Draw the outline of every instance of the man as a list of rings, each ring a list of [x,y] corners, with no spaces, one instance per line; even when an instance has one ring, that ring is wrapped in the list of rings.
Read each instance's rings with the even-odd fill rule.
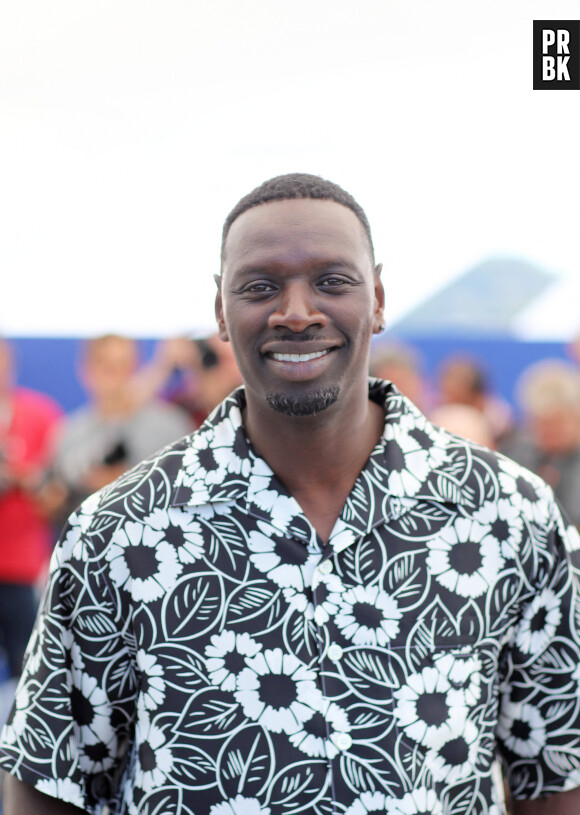
[[[517,390],[518,398],[525,422],[522,428],[506,441],[504,451],[517,461],[540,475],[551,487],[573,523],[580,529],[580,373],[574,365],[559,359],[544,359],[528,367],[519,379]]]
[[[72,520],[54,559],[52,578],[12,718],[3,735],[3,766],[10,771],[6,813],[77,813],[66,800],[93,814],[105,800],[114,813],[217,815],[477,813],[497,815],[504,810],[493,778],[496,744],[504,756],[512,790],[521,813],[577,813],[580,800],[580,641],[572,612],[576,589],[562,538],[569,533],[547,489],[536,477],[487,451],[435,429],[391,384],[366,379],[371,337],[382,329],[384,295],[366,217],[354,200],[337,186],[312,176],[292,175],[268,181],[240,202],[226,220],[216,307],[220,336],[231,341],[246,386],[220,405],[198,433],[147,461],[86,502]]]
[[[192,430],[192,424],[181,409],[150,396],[142,397],[133,386],[138,366],[138,347],[133,339],[113,334],[92,338],[84,344],[81,362],[80,377],[90,401],[65,418],[56,441],[52,471],[54,479],[45,486],[44,493],[52,492],[59,495],[61,507],[62,522],[86,497],[107,484],[162,446],[183,436]]]

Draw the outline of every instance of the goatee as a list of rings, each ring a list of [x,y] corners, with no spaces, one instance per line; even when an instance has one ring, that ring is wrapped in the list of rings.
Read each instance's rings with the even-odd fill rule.
[[[267,402],[275,411],[291,416],[311,416],[325,410],[336,402],[338,398],[340,389],[339,386],[333,386],[323,390],[313,391],[304,394],[296,395],[281,393],[272,394],[267,396]]]

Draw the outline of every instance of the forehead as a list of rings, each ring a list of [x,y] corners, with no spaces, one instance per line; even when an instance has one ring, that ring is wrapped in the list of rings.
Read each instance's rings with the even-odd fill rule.
[[[305,259],[313,256],[335,260],[343,259],[353,263],[370,263],[370,249],[368,239],[362,225],[356,215],[348,208],[334,201],[306,199],[288,199],[259,205],[248,210],[238,217],[231,227],[224,247],[223,270],[275,261],[282,258]]]

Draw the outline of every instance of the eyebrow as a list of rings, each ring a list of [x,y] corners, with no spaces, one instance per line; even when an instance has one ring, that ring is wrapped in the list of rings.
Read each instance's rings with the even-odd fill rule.
[[[280,265],[278,261],[274,261],[269,264],[259,263],[253,264],[251,263],[240,266],[231,270],[231,274],[233,274],[237,277],[246,277],[258,274],[269,274]],[[350,262],[343,259],[335,259],[327,260],[314,264],[313,271],[323,271],[327,269],[335,269],[342,270],[359,271],[358,266]]]

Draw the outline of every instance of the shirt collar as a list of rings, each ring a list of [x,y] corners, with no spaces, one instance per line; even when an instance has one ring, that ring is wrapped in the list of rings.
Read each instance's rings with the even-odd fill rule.
[[[331,541],[344,530],[345,544],[352,534],[364,534],[386,518],[398,517],[418,501],[470,503],[470,492],[467,481],[470,470],[469,462],[450,468],[459,447],[464,452],[468,444],[432,425],[420,411],[389,382],[369,378],[369,397],[383,406],[385,411],[384,431],[348,499]],[[299,505],[280,483],[268,465],[256,452],[246,436],[242,421],[242,413],[245,403],[244,389],[240,388],[218,406],[197,432],[191,438],[175,482],[173,505],[193,507],[235,501],[245,501],[248,510],[287,532],[290,526],[298,537],[306,537],[308,533],[301,520],[303,516]],[[380,485],[376,496],[372,485]],[[345,548],[336,540],[337,548]]]

